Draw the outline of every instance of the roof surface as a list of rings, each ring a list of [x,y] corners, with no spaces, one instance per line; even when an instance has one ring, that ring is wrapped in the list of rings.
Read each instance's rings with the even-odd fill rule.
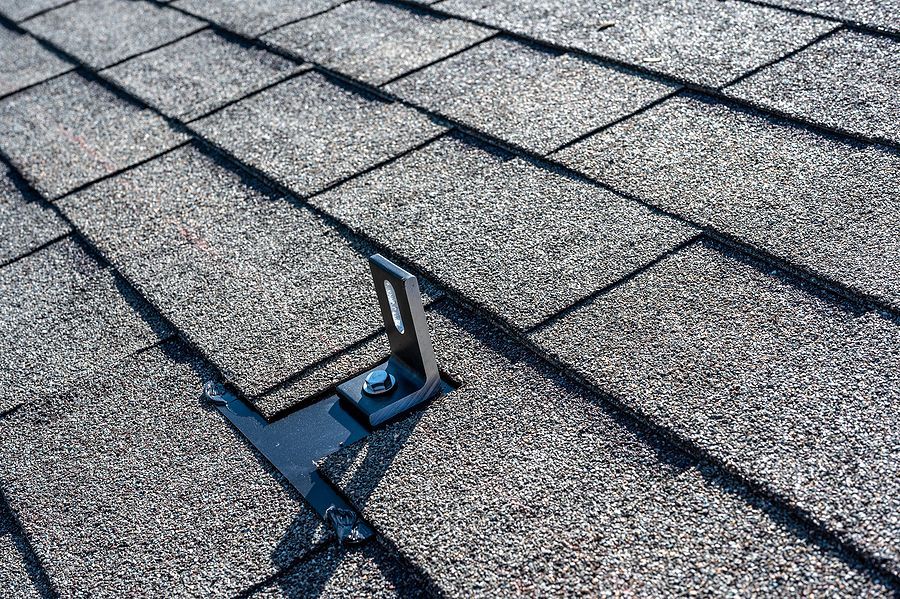
[[[448,596],[682,594],[896,596],[900,588],[900,2],[779,0],[537,1],[0,0],[0,567],[0,586],[14,596]],[[378,251],[419,277],[440,371],[457,388],[322,458],[317,471],[376,533],[368,543],[351,546],[202,394],[207,381],[221,383],[271,422],[300,411],[389,354],[366,259]]]

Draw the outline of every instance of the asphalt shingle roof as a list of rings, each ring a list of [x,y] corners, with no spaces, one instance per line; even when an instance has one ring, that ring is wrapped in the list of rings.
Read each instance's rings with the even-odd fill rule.
[[[60,48],[93,67],[101,68],[161,45],[199,29],[203,25],[200,21],[174,11],[162,9],[150,3],[130,0],[80,0],[53,11],[47,12],[22,24],[25,29],[54,43]]]
[[[493,34],[492,30],[450,18],[439,18],[380,3],[361,0],[343,4],[328,12],[278,29],[262,37],[266,42],[376,86],[463,49]]]
[[[900,277],[895,265],[900,252],[900,199],[896,186],[900,163],[897,150],[833,138],[760,114],[741,110],[701,97],[685,96],[674,98],[556,154],[559,161],[654,205],[753,244],[806,269],[873,296],[895,307],[900,307]]]
[[[111,174],[173,147],[187,139],[185,135],[174,130],[159,115],[131,104],[96,82],[87,79],[78,73],[70,73],[0,100],[0,123],[4,133],[0,138],[0,149],[38,191],[52,199],[64,194],[99,177]]]
[[[900,422],[900,157],[896,2],[809,0],[540,1],[209,0],[0,0],[0,439],[0,593],[15,596],[403,596],[609,595],[896,596],[900,593]],[[382,425],[366,428],[335,388],[389,357],[389,346],[366,260],[376,251],[418,276],[445,393]],[[373,533],[362,545],[340,544],[343,526],[357,516]]]
[[[900,145],[900,79],[893,68],[900,54],[900,43],[894,39],[844,30],[805,50],[728,88],[728,93],[757,105],[787,114],[796,115],[816,124],[847,131],[866,138]]]
[[[673,86],[572,56],[548,53],[514,41],[494,38],[468,51],[408,76],[386,87],[387,91],[416,104],[421,105],[471,127],[538,153],[546,153],[601,126],[609,124],[674,91]],[[557,98],[566,98],[566,102],[559,103]]]
[[[523,2],[512,0],[486,3],[481,0],[447,0],[439,5],[441,9],[499,28],[638,66],[706,87],[718,87],[749,71],[800,47],[837,26],[832,22],[754,5],[735,0],[664,0],[610,0],[600,3],[584,0],[575,2],[530,0]]]
[[[70,64],[53,54],[32,37],[9,29],[0,29],[0,96],[4,96],[28,86],[42,81],[48,78],[65,72],[73,68]]]
[[[224,38],[211,31],[203,31],[175,43],[137,57],[104,71],[104,75],[167,115],[187,121],[201,116],[307,68],[269,53]]]

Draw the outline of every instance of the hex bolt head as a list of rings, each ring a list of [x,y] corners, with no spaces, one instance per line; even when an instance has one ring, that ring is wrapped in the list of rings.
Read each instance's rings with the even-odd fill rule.
[[[369,395],[382,395],[391,391],[395,385],[395,377],[384,370],[376,369],[369,373],[363,383],[363,392]]]

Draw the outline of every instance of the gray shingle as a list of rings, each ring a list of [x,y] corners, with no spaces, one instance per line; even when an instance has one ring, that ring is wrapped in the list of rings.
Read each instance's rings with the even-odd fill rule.
[[[22,25],[27,30],[47,39],[92,67],[101,68],[161,45],[201,28],[204,23],[178,12],[158,7],[149,2],[129,0],[80,0],[30,20]]]
[[[886,31],[900,32],[900,3],[896,0],[768,0],[770,3],[789,8],[801,10],[880,29]]]
[[[437,18],[395,6],[363,0],[357,0],[338,7],[326,13],[279,29],[265,36],[265,41],[304,58],[374,85],[379,85],[406,72],[425,65],[492,35],[493,31],[451,18]]]
[[[3,533],[3,516],[0,514],[0,586],[6,596],[24,599],[36,599],[41,596],[30,580],[26,567],[11,535]]]
[[[55,198],[81,185],[147,158],[172,147],[186,139],[186,135],[174,131],[158,115],[130,104],[98,84],[87,80],[76,73],[70,73],[6,98],[0,102],[0,148],[38,191],[50,198]]]
[[[900,144],[900,80],[896,67],[900,50],[900,44],[893,39],[863,34],[845,30],[837,33],[790,58],[767,68],[727,89],[727,93],[764,107],[802,118],[810,122]]]
[[[403,98],[509,142],[539,153],[545,153],[600,126],[610,123],[673,91],[674,87],[646,78],[567,55],[557,56],[506,39],[495,39],[402,79],[386,88]]]
[[[314,514],[268,469],[214,408],[202,404],[198,397],[206,374],[200,365],[182,353],[175,342],[130,357],[104,373],[82,379],[63,393],[23,408],[0,422],[0,452],[4,466],[4,489],[50,578],[64,597],[83,593],[116,596],[158,595],[231,596],[294,562],[325,535]]]
[[[669,258],[587,306],[578,309],[536,336],[535,341],[551,354],[630,407],[702,447],[749,478],[776,491],[834,531],[844,535],[889,563],[893,572],[900,573],[900,480],[896,476],[900,451],[900,326],[874,313],[858,313],[815,296],[705,246],[696,246]]]
[[[137,287],[247,395],[254,397],[291,375],[380,329],[381,323],[366,259],[366,248],[356,248],[307,210],[273,195],[251,180],[244,180],[191,147],[186,147],[95,185],[62,201],[61,208],[124,275]]]
[[[300,195],[309,194],[403,152],[441,133],[444,129],[413,110],[398,104],[368,99],[330,82],[319,73],[309,73],[264,91],[194,123],[194,128],[207,138],[241,160],[260,170]]]
[[[171,45],[133,59],[104,71],[103,75],[115,81],[167,115],[187,120],[198,117],[302,69],[308,68],[261,50],[231,42],[210,31],[203,31]]]
[[[33,15],[38,12],[58,6],[72,0],[0,0],[0,12],[11,20],[16,21],[20,21]]]
[[[692,474],[678,475],[691,463],[640,434],[625,429],[605,411],[493,333],[468,314],[447,310],[446,317],[432,319],[436,351],[441,366],[461,382],[460,388],[417,413],[327,458],[321,468],[362,510],[366,518],[450,596],[589,595],[602,588],[607,593],[650,595],[722,592],[724,586],[736,595],[883,592],[835,558],[801,541],[767,516]],[[682,538],[692,531],[697,536],[682,544],[675,542],[675,532]]]
[[[452,137],[443,139],[312,199],[314,204],[418,264],[465,295],[521,327],[527,327],[639,268],[694,234],[693,230],[600,188],[537,167],[523,160],[504,161],[502,157]]]
[[[1,174],[0,179],[0,263],[5,263],[31,251],[59,236],[68,232],[69,228],[56,214],[38,204],[36,200],[26,197],[16,186],[8,174]]]
[[[407,572],[392,555],[375,542],[358,548],[341,548],[335,545],[306,559],[288,575],[252,594],[254,598],[345,597],[368,597],[377,598],[400,597],[424,597],[429,596],[421,582]]]
[[[124,356],[156,342],[159,337],[170,332],[151,315],[134,309],[135,299],[131,293],[118,289],[111,274],[100,267],[70,240],[64,240],[0,269],[0,408],[2,412],[29,401],[65,390],[73,378],[104,370]]]
[[[489,3],[478,0],[448,0],[437,5],[441,10],[475,19],[496,27],[660,72],[681,80],[711,87],[721,86],[752,69],[779,57],[836,27],[835,23],[734,0],[609,0],[600,4],[585,0],[574,3],[561,1],[549,2],[505,0]]]
[[[900,193],[900,155],[884,148],[846,143],[749,112],[740,111],[692,97],[678,97],[560,152],[557,157],[566,164],[656,205],[749,242],[816,273],[900,307],[900,273],[896,267],[900,254]]]
[[[73,66],[53,54],[28,35],[18,33],[0,26],[0,96],[6,95],[25,87],[39,82],[72,69]]]
[[[323,11],[339,4],[344,0],[178,0],[171,5],[216,23],[225,28],[250,37],[258,36],[276,27]]]

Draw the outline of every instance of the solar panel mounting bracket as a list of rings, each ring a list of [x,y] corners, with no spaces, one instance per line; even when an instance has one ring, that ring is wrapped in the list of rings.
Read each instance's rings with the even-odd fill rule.
[[[373,428],[431,398],[441,391],[442,383],[432,345],[420,290],[416,277],[379,254],[374,254],[369,261],[379,305],[390,345],[390,356],[388,360],[337,386],[337,392],[343,402],[362,417],[363,421]]]

